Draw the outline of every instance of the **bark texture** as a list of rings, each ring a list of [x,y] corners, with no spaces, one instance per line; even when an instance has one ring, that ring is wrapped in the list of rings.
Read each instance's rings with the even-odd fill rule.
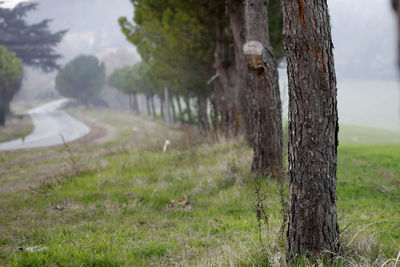
[[[339,252],[339,229],[337,220],[336,205],[337,198],[336,189],[337,154],[338,136],[338,121],[336,95],[337,94],[330,25],[326,0],[282,0],[284,23],[284,41],[288,64],[289,88],[289,163],[290,195],[289,222],[287,235],[289,255],[292,256],[297,254],[317,256],[325,252],[331,255]]]
[[[246,37],[247,41],[244,47],[244,52],[250,73],[252,88],[251,98],[252,102],[252,117],[254,138],[253,141],[253,157],[252,170],[261,175],[271,175],[277,178],[282,178],[283,172],[282,129],[282,116],[278,77],[278,73],[269,35],[267,1],[263,0],[247,0],[245,5],[246,23]]]

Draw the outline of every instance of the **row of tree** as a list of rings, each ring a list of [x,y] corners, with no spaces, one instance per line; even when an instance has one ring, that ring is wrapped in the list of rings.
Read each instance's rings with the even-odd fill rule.
[[[254,149],[252,169],[259,175],[268,175],[283,178],[282,128],[282,116],[276,59],[283,57],[282,38],[288,65],[289,87],[289,159],[290,200],[288,234],[288,250],[290,255],[319,255],[325,252],[332,256],[339,253],[339,232],[336,211],[336,169],[338,124],[336,101],[336,80],[333,60],[331,34],[326,0],[281,0],[218,0],[214,1],[198,0],[131,0],[135,11],[133,24],[124,17],[119,20],[123,33],[136,46],[149,71],[139,76],[141,80],[147,80],[149,75],[158,82],[158,87],[169,87],[174,95],[196,100],[198,125],[204,132],[211,129],[207,108],[211,102],[211,127],[228,137],[243,134]],[[162,90],[148,87],[147,91],[162,97]]]
[[[179,105],[181,97],[185,100],[186,108],[182,113],[186,113],[191,121],[190,103],[194,101],[197,115],[197,123],[202,131],[206,132],[212,129],[223,133],[226,137],[244,135],[250,144],[254,146],[253,170],[261,175],[270,174],[276,177],[281,177],[283,168],[282,153],[282,130],[281,107],[278,83],[277,64],[274,54],[279,58],[283,57],[282,32],[282,14],[278,0],[263,2],[255,7],[250,2],[246,11],[243,1],[229,1],[221,0],[212,2],[200,0],[190,1],[165,1],[139,0],[131,2],[135,6],[134,23],[130,23],[124,16],[119,21],[123,32],[132,43],[136,45],[143,60],[142,67],[147,70],[141,72],[136,84],[145,84],[150,80],[152,85],[138,86],[131,92],[139,91],[151,97],[156,94],[164,100],[164,87],[168,87],[171,96]],[[262,64],[249,72],[243,48],[246,41],[261,36],[262,53],[261,58]],[[245,19],[245,12],[252,13],[251,9],[260,8],[265,12],[270,9],[270,16],[254,16],[254,22]],[[253,28],[252,24],[261,22],[264,28]],[[268,70],[259,75],[264,67]],[[263,105],[264,101],[269,101],[267,105]],[[262,86],[269,86],[266,90]]]

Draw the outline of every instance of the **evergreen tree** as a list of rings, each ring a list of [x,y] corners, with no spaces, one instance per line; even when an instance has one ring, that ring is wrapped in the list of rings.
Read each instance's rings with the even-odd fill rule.
[[[61,95],[74,98],[78,100],[83,104],[88,105],[90,101],[99,95],[105,82],[105,67],[103,63],[100,63],[98,59],[94,56],[81,55],[72,60],[57,73],[56,80],[56,88]]]
[[[26,13],[35,9],[38,4],[29,2],[25,3],[21,3],[12,9],[0,8],[0,44],[6,47],[11,51],[15,52],[17,57],[21,59],[24,64],[40,68],[48,73],[59,68],[57,61],[62,56],[55,52],[55,46],[60,42],[66,31],[60,31],[52,34],[49,29],[49,23],[51,20],[47,19],[35,24],[27,24],[24,19]]]

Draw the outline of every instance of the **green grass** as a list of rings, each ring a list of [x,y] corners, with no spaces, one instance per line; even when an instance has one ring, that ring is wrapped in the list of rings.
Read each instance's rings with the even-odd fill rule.
[[[245,144],[238,141],[196,144],[190,142],[196,138],[179,135],[173,142],[166,154],[159,153],[164,139],[157,138],[157,133],[153,133],[155,142],[130,147],[122,151],[105,156],[105,167],[88,170],[78,177],[71,176],[43,185],[36,190],[23,191],[0,196],[0,263],[12,266],[163,266],[173,265],[194,266],[285,266],[285,241],[277,237],[281,224],[279,191],[280,186],[277,181],[266,179],[262,187],[269,224],[262,227],[263,248],[258,241],[258,224],[252,208],[256,201],[255,191],[256,181],[249,173],[251,151]],[[342,258],[334,264],[369,266],[382,264],[386,259],[395,258],[399,250],[390,238],[400,241],[400,145],[366,145],[346,144],[340,146],[338,160],[338,213],[342,236]],[[350,245],[346,246],[356,233],[366,225],[382,219],[386,220],[379,225],[375,224],[359,234]],[[18,247],[27,248],[35,246],[46,247],[43,251],[19,251]],[[182,199],[186,194],[188,203],[174,207],[170,201]],[[61,210],[54,209],[57,205],[65,209]],[[128,136],[121,136],[125,143]],[[306,258],[302,265],[308,266]]]
[[[14,116],[6,121],[6,125],[4,127],[0,127],[0,142],[5,142],[16,139],[22,138],[28,135],[32,132],[34,127],[33,126],[31,119],[29,115],[23,115],[18,116]]]
[[[340,124],[339,139],[340,143],[347,144],[400,144],[400,132],[385,130],[362,126],[357,126],[344,124]]]

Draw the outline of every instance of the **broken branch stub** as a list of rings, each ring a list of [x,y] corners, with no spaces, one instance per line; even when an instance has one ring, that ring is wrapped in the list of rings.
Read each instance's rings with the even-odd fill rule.
[[[258,73],[263,70],[264,65],[263,54],[264,48],[262,44],[258,41],[250,41],[246,42],[243,48],[244,53],[246,58],[247,64],[250,71]]]

